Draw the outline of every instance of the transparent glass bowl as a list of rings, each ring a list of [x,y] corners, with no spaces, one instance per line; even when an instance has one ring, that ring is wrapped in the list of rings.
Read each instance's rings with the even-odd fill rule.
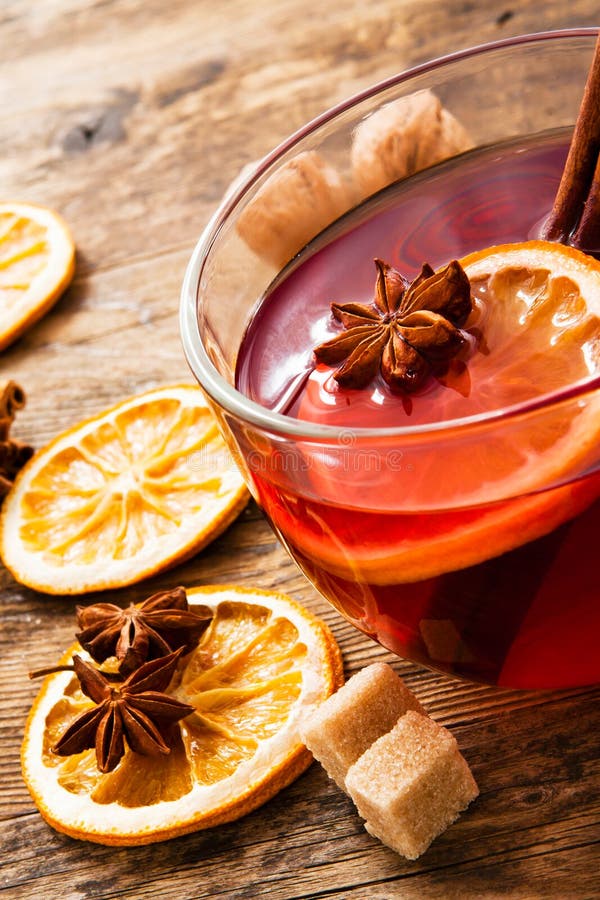
[[[402,546],[402,516],[418,516],[420,533],[442,515],[469,516],[474,508],[521,502],[524,496],[548,496],[592,477],[600,465],[597,457],[576,458],[556,476],[540,476],[535,455],[524,454],[519,478],[488,485],[484,495],[445,484],[444,461],[449,456],[468,462],[501,440],[523,448],[537,430],[581,413],[598,416],[600,379],[587,380],[532,402],[465,419],[411,428],[341,429],[285,417],[251,400],[235,389],[235,366],[244,330],[257,303],[293,255],[335,219],[400,175],[394,168],[371,181],[357,178],[356,137],[364,120],[400,98],[431,90],[449,113],[459,118],[475,148],[573,126],[596,39],[596,29],[582,29],[514,38],[458,53],[408,71],[362,92],[309,123],[259,163],[233,187],[202,234],[187,268],[181,298],[181,330],[185,353],[192,370],[211,403],[230,448],[248,484],[285,546],[320,591],[356,626],[398,654],[460,677],[521,687],[555,687],[600,681],[600,661],[579,664],[590,642],[574,637],[566,650],[538,617],[530,651],[548,657],[559,652],[563,662],[558,668],[510,665],[511,635],[501,648],[483,650],[509,616],[518,618],[511,639],[521,640],[531,601],[522,600],[519,613],[503,608],[501,597],[466,612],[463,597],[445,601],[443,613],[420,606],[399,585],[400,564],[393,546],[380,547],[361,536],[376,531],[394,516],[393,539]],[[411,479],[415,464],[425,454],[432,462],[430,482],[439,486],[420,499]],[[573,612],[589,623],[597,643],[600,619],[588,617],[590,598]],[[466,566],[481,561],[481,531],[463,561]],[[483,636],[470,645],[474,617]],[[415,570],[407,574],[412,585],[419,580]],[[450,138],[444,156],[454,153]],[[538,515],[551,515],[541,503]],[[557,617],[556,604],[546,615]],[[386,580],[385,567],[396,572]],[[441,573],[426,571],[430,580]]]

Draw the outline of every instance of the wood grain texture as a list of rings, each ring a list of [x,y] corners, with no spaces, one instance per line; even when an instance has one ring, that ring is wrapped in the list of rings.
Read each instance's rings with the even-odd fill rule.
[[[370,0],[369,4],[331,0],[312,9],[299,0],[258,4],[253,0],[3,0],[0,13],[0,196],[55,206],[71,224],[78,250],[76,280],[54,309],[0,359],[0,379],[13,376],[27,388],[28,404],[14,427],[15,436],[39,446],[67,426],[135,392],[168,382],[191,381],[180,347],[177,318],[179,288],[191,248],[225,189],[244,164],[261,156],[296,127],[350,93],[419,61],[498,37],[559,27],[597,24],[597,5],[588,0],[507,3],[446,0]],[[48,598],[17,585],[5,570],[0,569],[0,897],[45,900],[232,898],[391,900],[467,898],[590,898],[599,896],[600,838],[600,689],[523,694],[458,683],[394,658],[354,631],[315,593],[281,549],[259,511],[251,504],[227,533],[186,565],[111,596],[116,602],[142,599],[154,590],[179,584],[240,583],[287,591],[329,622],[343,648],[347,675],[379,658],[393,663],[438,722],[450,726],[481,787],[481,798],[418,862],[408,863],[369,837],[347,799],[316,765],[266,806],[237,823],[150,847],[112,850],[71,840],[49,829],[36,812],[19,775],[19,750],[25,717],[37,688],[25,675],[34,665],[53,660],[72,639],[74,599]]]

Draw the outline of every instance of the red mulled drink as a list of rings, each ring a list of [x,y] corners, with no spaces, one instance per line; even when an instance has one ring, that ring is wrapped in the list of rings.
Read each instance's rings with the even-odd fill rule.
[[[600,591],[594,553],[600,522],[600,260],[568,245],[596,248],[579,240],[582,225],[591,232],[577,192],[578,221],[548,218],[557,193],[596,42],[596,30],[583,30],[512,38],[415,68],[357,95],[304,127],[262,161],[227,197],[200,239],[188,267],[182,295],[182,332],[186,355],[212,406],[249,487],[287,549],[322,595],[358,628],[401,656],[462,678],[520,688],[574,687],[600,681]],[[584,102],[583,137],[589,136],[598,103]]]
[[[461,354],[411,392],[391,389],[379,372],[365,388],[344,387],[334,379],[335,366],[317,363],[313,348],[341,332],[330,305],[373,301],[376,257],[381,257],[411,279],[426,259],[434,268],[487,247],[534,239],[551,206],[566,155],[566,138],[559,133],[537,140],[472,152],[389,188],[340,219],[302,252],[267,292],[249,324],[238,356],[237,387],[258,403],[301,421],[341,427],[336,454],[315,444],[248,459],[258,499],[280,536],[310,579],[354,624],[400,655],[464,677],[521,687],[587,684],[600,678],[600,659],[594,648],[600,632],[599,590],[593,548],[600,524],[600,487],[595,440],[585,437],[599,428],[597,406],[581,411],[569,396],[569,386],[600,371],[600,322],[589,308],[577,274],[553,273],[553,257],[536,262],[534,242],[512,251],[493,282],[484,277],[485,257],[472,263],[474,308],[465,325],[467,340]],[[552,392],[565,397],[547,414],[533,415],[542,398]],[[490,418],[507,409],[521,409],[510,421],[490,426]],[[450,430],[454,440],[427,441],[440,423]],[[387,437],[366,438],[362,429],[389,429]],[[468,420],[478,434],[460,439]],[[404,429],[401,442],[391,432]]]

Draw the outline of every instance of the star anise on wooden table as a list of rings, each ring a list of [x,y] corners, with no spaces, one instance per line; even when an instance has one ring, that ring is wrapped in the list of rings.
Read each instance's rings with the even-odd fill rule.
[[[472,309],[470,282],[460,264],[455,259],[443,270],[437,273],[426,263],[418,277],[410,284],[397,269],[376,258],[377,276],[374,302],[368,305],[354,302],[343,304],[331,303],[332,316],[344,326],[344,331],[314,349],[317,360],[328,365],[335,365],[345,360],[333,375],[340,386],[357,389],[365,387],[379,371],[388,385],[395,390],[411,391],[419,387],[432,371],[441,371],[465,344],[466,338],[461,329]]]
[[[169,754],[168,735],[170,725],[193,712],[194,708],[162,692],[168,687],[183,649],[173,653],[144,663],[124,681],[119,684],[77,655],[73,656],[73,667],[84,694],[98,705],[78,715],[66,729],[52,749],[57,755],[68,756],[95,747],[97,766],[103,774],[112,771],[123,756],[127,745],[131,751],[147,756]]]
[[[0,503],[11,487],[18,472],[31,457],[34,451],[32,447],[10,437],[11,428],[16,412],[25,406],[26,399],[23,389],[12,380],[4,381],[0,380]]]
[[[194,648],[211,621],[213,613],[208,607],[196,607],[194,612],[189,609],[186,593],[182,586],[171,590],[155,593],[138,606],[132,604],[125,609],[110,603],[100,603],[85,607],[77,606],[77,622],[80,629],[76,636],[81,645],[95,661],[102,662],[114,655],[119,661],[119,671],[124,674],[134,671],[145,660],[164,656],[181,647],[187,652]]]

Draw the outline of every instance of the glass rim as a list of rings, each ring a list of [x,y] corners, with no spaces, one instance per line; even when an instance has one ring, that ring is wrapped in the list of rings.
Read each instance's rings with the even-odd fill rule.
[[[199,328],[197,304],[200,281],[205,263],[223,225],[247,192],[270,167],[301,140],[341,114],[367,99],[422,74],[461,60],[509,47],[570,38],[596,37],[600,32],[600,27],[580,27],[519,35],[477,45],[419,64],[376,83],[331,107],[298,129],[261,159],[254,169],[225,196],[201,233],[186,268],[180,296],[180,332],[185,355],[192,372],[205,392],[220,407],[237,418],[264,431],[290,437],[330,443],[348,432],[348,427],[313,423],[277,413],[249,398],[226,380],[216,368],[204,347]],[[600,389],[600,373],[583,378],[556,390],[519,403],[469,416],[421,424],[390,427],[352,427],[353,434],[361,438],[414,436],[465,429],[500,422],[549,408]]]

